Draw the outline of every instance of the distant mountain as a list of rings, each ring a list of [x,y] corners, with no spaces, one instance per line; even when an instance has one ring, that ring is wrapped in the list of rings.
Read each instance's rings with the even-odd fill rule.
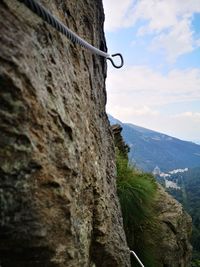
[[[193,142],[199,145],[200,145],[200,141],[198,140],[193,140]]]
[[[183,168],[200,167],[200,145],[191,142],[183,141],[179,139],[154,131],[128,123],[123,123],[120,121],[109,115],[109,119],[111,124],[120,124],[123,128],[122,135],[127,144],[129,145],[130,149],[129,157],[132,162],[136,164],[137,167],[145,171],[152,172],[157,165],[162,171],[168,171],[176,169]]]

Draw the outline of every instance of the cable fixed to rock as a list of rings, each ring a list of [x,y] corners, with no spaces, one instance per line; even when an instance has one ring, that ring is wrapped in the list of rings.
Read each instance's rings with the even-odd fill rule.
[[[145,267],[142,262],[141,262],[139,258],[134,251],[130,250],[130,253],[134,255],[134,256],[137,260],[139,263],[141,267]]]
[[[36,14],[53,27],[58,31],[66,36],[74,43],[76,43],[85,48],[89,50],[94,54],[96,54],[105,58],[110,61],[115,68],[120,68],[123,66],[124,62],[122,55],[119,53],[113,54],[111,55],[93,46],[84,40],[75,33],[72,31],[67,27],[60,21],[55,17],[44,7],[41,4],[34,0],[17,0],[20,2],[26,5],[30,10]],[[116,65],[111,57],[115,57],[119,55],[121,62],[119,65]]]

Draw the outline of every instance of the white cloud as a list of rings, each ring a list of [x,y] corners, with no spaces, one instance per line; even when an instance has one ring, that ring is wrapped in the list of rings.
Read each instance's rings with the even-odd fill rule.
[[[181,21],[192,17],[193,13],[200,12],[200,7],[199,0],[164,0],[166,1],[160,0],[141,0],[136,3],[134,11],[133,16],[136,16],[137,20],[142,19],[148,22],[143,28],[144,33],[145,32],[158,33],[164,30],[172,28],[177,25]]]
[[[158,111],[151,108],[147,106],[144,106],[140,107],[136,105],[125,107],[127,106],[117,105],[113,105],[113,107],[112,104],[107,106],[107,112],[111,114],[115,114],[115,116],[119,119],[129,121],[133,120],[133,118],[139,117],[139,118],[143,117],[147,118],[148,117],[156,116],[160,113]]]
[[[107,109],[110,114],[115,116],[122,121],[130,122],[174,136],[184,139],[191,140],[200,140],[200,111],[194,112],[195,108],[188,109],[184,108],[187,112],[178,112],[178,108],[175,115],[167,115],[161,106],[171,104],[174,108],[173,113],[175,113],[176,103],[179,103],[179,107],[183,105],[187,102],[200,101],[200,69],[194,68],[183,70],[173,69],[165,74],[154,70],[147,66],[127,66],[119,71],[114,69],[109,69],[107,81],[107,86],[108,102]],[[148,40],[146,48],[160,53],[163,53],[168,61],[173,63],[177,58],[200,47],[200,39],[198,39],[192,24],[194,13],[200,13],[200,0],[125,0],[121,1],[117,0],[103,0],[105,9],[106,18],[105,29],[108,31],[117,31],[118,29],[135,26],[138,34],[137,39],[133,40],[132,46],[136,43],[143,43],[144,49],[146,40]],[[140,42],[143,37],[145,42]],[[191,107],[191,103],[187,106]],[[151,45],[149,46],[150,39]]]
[[[119,28],[128,27],[132,25],[139,20],[144,20],[148,22],[145,27],[147,32],[159,32],[165,29],[167,29],[175,25],[183,19],[192,17],[193,13],[200,13],[200,5],[199,0],[142,0],[126,0],[122,1],[110,0],[103,0],[106,17],[105,26],[106,30],[112,31]]]
[[[105,25],[105,29],[108,31],[112,31],[120,28],[125,27],[131,26],[133,18],[132,15],[132,9],[131,9],[133,2],[133,0],[125,0],[121,1],[111,0],[105,0],[103,1],[104,5],[104,8],[106,16]]]
[[[128,0],[122,1],[108,0],[104,0],[104,2],[106,17],[105,30],[112,31],[120,28],[134,26],[137,21],[143,21],[142,27],[140,23],[138,30],[138,35],[152,34],[153,38],[152,47],[163,50],[166,55],[168,60],[172,62],[176,60],[180,56],[186,53],[188,53],[200,46],[200,40],[195,40],[192,27],[192,18],[194,13],[200,13],[200,0],[148,0]]]
[[[155,49],[160,48],[163,50],[166,55],[169,62],[173,62],[180,56],[186,53],[192,52],[194,48],[198,46],[198,42],[193,39],[193,33],[190,27],[190,20],[189,18],[185,18],[180,21],[174,25],[171,30],[167,33],[162,33],[154,38],[152,43],[152,47]]]
[[[133,14],[137,19],[138,20],[142,20],[140,19],[147,21],[147,24],[139,29],[140,34],[156,32],[159,32],[172,26],[176,24],[177,22],[176,10],[175,5],[176,0],[174,1],[164,1],[158,0],[160,1],[148,0],[144,0],[142,1],[137,1],[137,3],[135,7],[135,13]]]
[[[165,127],[169,133],[175,133],[176,136],[183,139],[188,140],[200,140],[200,113],[198,112],[193,112],[190,111],[178,114],[177,114],[173,116],[165,116],[164,120],[162,117],[162,121],[166,122],[165,123]]]
[[[154,115],[157,115],[158,113],[158,111],[154,110],[147,106],[143,106],[139,108],[135,108],[134,111],[132,108],[132,115],[141,116],[152,115],[150,116]]]
[[[188,140],[200,140],[200,112],[192,112],[189,110],[183,113],[178,113],[175,115],[167,115],[162,113],[162,107],[170,104],[193,101],[200,101],[200,69],[178,70],[175,69],[164,75],[164,74],[154,71],[146,66],[133,66],[122,69],[119,74],[117,70],[113,69],[109,70],[107,81],[107,88],[108,100],[107,109],[108,113],[125,122],[130,122],[151,129],[166,133],[173,136]]]
[[[134,66],[130,67],[125,67],[120,71],[120,75],[116,70],[109,71],[107,81],[107,91],[110,98],[110,102],[117,105],[122,102],[126,105],[131,106],[135,103],[141,107],[145,106],[150,107],[154,107],[166,104],[187,101],[200,100],[200,69],[178,70],[175,69],[164,75],[161,73],[154,71],[150,68],[146,66]]]
[[[189,119],[195,122],[199,122],[200,124],[200,112],[194,112],[189,111],[185,112],[182,112],[184,113],[177,114],[171,117],[176,118]]]

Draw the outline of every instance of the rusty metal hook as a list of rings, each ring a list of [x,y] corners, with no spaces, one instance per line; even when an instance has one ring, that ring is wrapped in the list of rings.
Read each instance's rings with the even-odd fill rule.
[[[124,65],[124,61],[123,56],[119,53],[115,53],[117,54],[113,54],[111,55],[112,57],[119,56],[121,60],[121,64],[120,65],[116,65],[111,57],[107,57],[107,59],[111,61],[112,65],[116,68],[120,68]]]

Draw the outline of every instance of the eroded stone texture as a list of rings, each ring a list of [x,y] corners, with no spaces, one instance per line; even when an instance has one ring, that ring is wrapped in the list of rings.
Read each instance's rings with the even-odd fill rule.
[[[191,218],[183,209],[182,205],[173,198],[167,193],[164,190],[161,186],[158,186],[158,191],[156,200],[154,208],[156,212],[158,223],[158,229],[160,230],[158,234],[154,233],[155,237],[154,243],[156,250],[156,257],[158,262],[158,266],[165,267],[189,267],[191,264],[192,247],[190,241],[191,234],[192,230],[192,222]]]
[[[115,171],[113,142],[105,110],[106,97],[105,86],[106,65],[105,60],[88,52],[77,45],[73,45],[70,41],[48,25],[17,1],[9,0],[2,0],[0,4],[0,156],[0,262],[1,267],[79,267],[90,266],[118,267],[129,266],[129,254],[126,244],[115,186]],[[104,18],[101,0],[84,0],[74,1],[54,0],[48,1],[39,1],[75,32],[97,47],[102,49],[106,47],[103,31],[103,22]]]
[[[115,124],[111,126],[112,134],[113,132],[114,140],[115,148],[119,150],[121,155],[128,160],[128,154],[130,150],[129,146],[127,145],[123,139],[122,134],[121,136],[122,129],[121,125],[117,124]]]
[[[154,213],[154,219],[149,223],[144,224],[143,227],[144,245],[151,253],[155,266],[160,267],[191,267],[192,247],[190,241],[192,229],[192,222],[191,218],[183,209],[182,205],[167,193],[164,190],[162,186],[158,185],[155,201],[152,206],[152,210]]]

